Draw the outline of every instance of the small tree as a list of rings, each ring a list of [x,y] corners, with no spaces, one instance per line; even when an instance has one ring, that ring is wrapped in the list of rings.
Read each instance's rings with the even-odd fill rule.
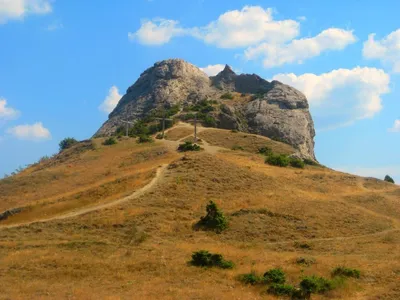
[[[79,142],[76,139],[68,137],[68,138],[63,139],[59,144],[59,148],[61,152],[62,151],[69,148],[75,144]]]
[[[387,175],[386,175],[384,179],[384,181],[389,182],[394,184],[395,182],[393,178],[391,176]]]
[[[117,142],[115,138],[113,137],[111,137],[107,139],[103,142],[103,146],[104,145],[108,146],[117,144]]]
[[[210,229],[215,231],[218,233],[220,233],[228,227],[228,222],[222,211],[219,209],[215,202],[211,201],[210,201],[206,208],[207,214],[206,216],[202,217],[201,218],[199,222],[198,221],[197,226],[202,227],[206,229]]]

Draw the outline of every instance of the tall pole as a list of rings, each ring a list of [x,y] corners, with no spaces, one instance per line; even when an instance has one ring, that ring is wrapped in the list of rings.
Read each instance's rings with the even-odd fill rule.
[[[198,142],[197,141],[197,114],[195,114],[194,125],[194,143]]]
[[[163,113],[162,128],[162,138],[164,138],[165,126],[165,117],[166,119],[165,107]]]

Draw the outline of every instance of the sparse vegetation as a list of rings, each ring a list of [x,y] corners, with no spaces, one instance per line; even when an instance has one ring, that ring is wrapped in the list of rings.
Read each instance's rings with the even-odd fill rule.
[[[339,276],[347,277],[360,278],[361,272],[357,269],[348,268],[343,266],[338,266],[340,267],[336,267],[332,272],[332,277]]]
[[[143,134],[139,135],[139,136],[137,140],[138,143],[148,143],[153,142],[153,139],[148,135]]]
[[[270,147],[265,146],[264,147],[260,147],[258,150],[258,153],[269,156],[270,155],[272,154],[272,149],[268,148]]]
[[[395,182],[393,178],[391,176],[387,175],[386,175],[384,179],[384,181],[391,183],[393,183],[394,185]]]
[[[209,115],[205,115],[203,119],[203,125],[206,127],[216,127],[217,123],[216,119],[213,116]]]
[[[201,228],[207,230],[212,230],[218,233],[220,233],[228,227],[228,222],[222,211],[219,209],[215,202],[211,201],[210,201],[206,208],[206,212],[207,212],[206,216],[202,217],[201,218],[200,220],[196,225],[197,228]]]
[[[307,276],[302,279],[300,283],[300,287],[304,292],[309,293],[323,293],[333,289],[333,285],[331,281],[325,278],[313,275],[314,276]]]
[[[262,283],[264,280],[264,278],[258,275],[253,271],[252,272],[244,274],[239,275],[238,277],[239,281],[244,282],[242,283],[246,284],[254,285]]]
[[[290,158],[290,165],[295,168],[302,168],[302,170],[305,166],[305,163],[299,158]]]
[[[113,145],[117,144],[117,142],[115,138],[113,137],[111,137],[107,139],[103,142],[103,145],[110,146],[108,145]]]
[[[266,158],[265,162],[271,165],[276,166],[282,167],[286,167],[289,165],[290,161],[289,157],[287,155],[279,154],[271,154]]]
[[[201,251],[194,252],[192,255],[192,259],[190,263],[195,266],[204,267],[216,267],[224,269],[231,269],[234,267],[234,263],[231,261],[225,260],[221,254],[213,254],[205,250],[199,250]]]
[[[59,150],[62,151],[69,148],[78,143],[78,141],[76,139],[68,137],[68,138],[63,139],[59,144]]]
[[[231,100],[235,98],[234,97],[231,93],[227,92],[228,93],[224,93],[223,96],[222,94],[220,98],[223,99]]]
[[[303,160],[306,165],[317,166],[319,165],[317,162],[311,159],[306,158],[304,159]]]
[[[273,268],[275,269],[271,269],[264,274],[264,276],[265,282],[269,283],[282,284],[286,282],[286,276],[282,269],[280,268]]]
[[[179,145],[178,147],[178,151],[184,152],[191,151],[200,151],[201,149],[201,147],[199,145],[195,144],[190,141],[186,141],[185,143]]]
[[[291,285],[286,284],[274,283],[268,289],[268,293],[278,296],[292,296],[294,291],[295,291],[295,287]]]

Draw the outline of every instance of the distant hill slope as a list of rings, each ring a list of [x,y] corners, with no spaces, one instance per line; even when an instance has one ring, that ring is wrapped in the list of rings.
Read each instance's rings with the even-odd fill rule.
[[[300,156],[315,159],[314,148],[314,140],[315,132],[306,97],[300,92],[294,88],[276,81],[269,82],[254,74],[235,74],[228,65],[216,76],[210,78],[197,67],[180,59],[171,59],[156,63],[154,66],[144,71],[136,82],[129,88],[105,123],[97,132],[95,136],[107,136],[113,134],[118,127],[125,124],[120,120],[135,122],[161,112],[163,108],[167,110],[177,106],[184,112],[180,114],[183,118],[191,112],[199,112],[199,118],[209,122],[208,126],[226,129],[236,129],[240,131],[258,134],[286,142],[294,147]],[[205,102],[212,103],[212,106],[208,105],[200,106]]]
[[[17,175],[0,181],[0,211],[14,211],[0,222],[1,299],[92,299],[94,294],[99,299],[276,299],[266,293],[266,287],[245,285],[237,280],[237,275],[253,271],[263,274],[268,268],[281,267],[286,274],[288,283],[296,285],[302,276],[317,275],[329,278],[333,268],[340,265],[360,269],[361,279],[350,279],[330,292],[316,296],[311,299],[399,299],[400,254],[400,187],[380,180],[337,172],[321,166],[307,166],[303,169],[272,166],[264,162],[265,157],[257,152],[260,147],[267,147],[276,153],[290,154],[297,149],[261,136],[200,127],[198,134],[203,151],[179,153],[175,149],[183,141],[192,138],[193,128],[188,124],[180,124],[167,132],[167,139],[139,145],[134,138],[121,138],[116,145],[103,146],[103,137],[83,142],[46,161],[36,164]],[[192,226],[205,214],[205,207],[210,200],[215,201],[228,218],[229,228],[220,234],[208,231],[195,231]],[[232,270],[198,268],[187,264],[193,252],[203,249],[222,255],[236,264]],[[305,265],[295,263],[301,257],[316,263]]]

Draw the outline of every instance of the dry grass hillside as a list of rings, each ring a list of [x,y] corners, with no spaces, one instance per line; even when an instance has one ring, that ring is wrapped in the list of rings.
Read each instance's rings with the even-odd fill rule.
[[[349,279],[333,290],[322,294],[312,295],[312,299],[400,299],[400,187],[376,179],[364,178],[338,172],[319,166],[307,166],[303,169],[275,167],[264,163],[264,157],[256,152],[259,147],[266,146],[278,153],[291,153],[293,149],[284,144],[261,137],[213,129],[199,128],[203,151],[182,153],[175,151],[180,141],[190,138],[192,127],[181,124],[166,132],[170,140],[157,140],[152,143],[139,144],[133,139],[121,139],[116,145],[102,146],[102,138],[84,142],[45,162],[34,165],[17,175],[0,181],[0,211],[19,208],[15,214],[0,222],[0,299],[275,299],[263,285],[245,285],[237,279],[238,275],[252,271],[261,273],[278,266],[286,273],[288,283],[297,284],[302,276],[315,274],[329,278],[333,268],[341,265],[362,271],[359,279]],[[204,214],[209,200],[214,200],[229,220],[229,227],[220,234],[209,231],[196,231],[192,227]],[[235,263],[234,269],[200,268],[188,264],[192,252],[203,249],[218,253]],[[296,263],[301,256],[313,262],[307,265]],[[231,150],[235,145],[240,146],[239,151]]]

